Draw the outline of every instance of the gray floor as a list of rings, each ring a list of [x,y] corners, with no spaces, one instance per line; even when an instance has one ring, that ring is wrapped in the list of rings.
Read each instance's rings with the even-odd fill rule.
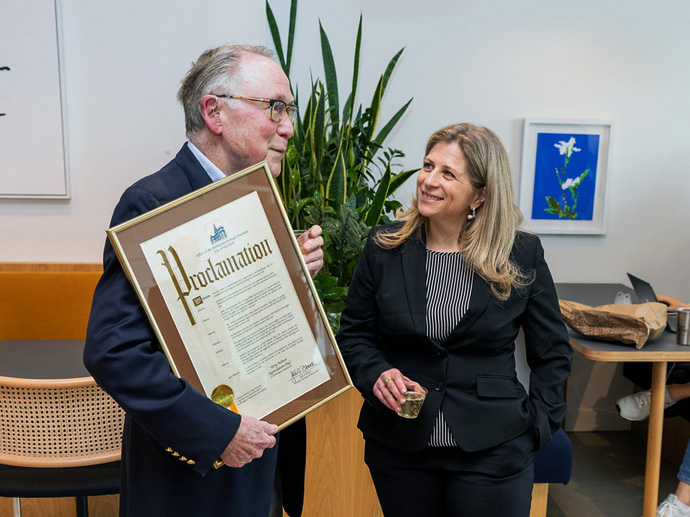
[[[569,485],[550,485],[548,499],[547,517],[633,517],[642,515],[645,460],[645,444],[630,432],[606,431],[608,432],[576,432],[568,433],[573,444],[574,456],[573,474]],[[662,460],[659,491],[659,500],[663,500],[667,495],[675,490],[677,484],[676,471],[673,466]]]

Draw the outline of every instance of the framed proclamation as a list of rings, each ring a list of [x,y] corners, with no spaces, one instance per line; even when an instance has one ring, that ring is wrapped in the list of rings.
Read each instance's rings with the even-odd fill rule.
[[[350,388],[351,382],[266,164],[262,162],[108,230],[108,236],[132,285],[135,290],[175,374],[218,403],[231,409],[284,427]]]

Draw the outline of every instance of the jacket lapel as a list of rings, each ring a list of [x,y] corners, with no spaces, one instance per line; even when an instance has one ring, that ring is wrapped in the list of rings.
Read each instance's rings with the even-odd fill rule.
[[[185,143],[177,154],[175,160],[189,180],[192,192],[211,183],[211,179],[194,155],[186,143]]]
[[[491,291],[490,287],[479,275],[475,273],[473,279],[472,291],[470,297],[470,301],[468,309],[459,323],[451,333],[446,340],[457,334],[461,334],[467,332],[478,318],[485,312],[491,297]]]
[[[401,252],[402,271],[405,291],[415,333],[421,336],[426,336],[426,250],[424,242],[412,236],[402,247]],[[476,272],[473,276],[472,290],[468,309],[462,319],[446,340],[457,334],[465,333],[485,311],[491,298],[491,288]]]
[[[405,291],[415,334],[422,336],[426,336],[426,252],[424,243],[416,238],[412,237],[401,247],[402,271]]]

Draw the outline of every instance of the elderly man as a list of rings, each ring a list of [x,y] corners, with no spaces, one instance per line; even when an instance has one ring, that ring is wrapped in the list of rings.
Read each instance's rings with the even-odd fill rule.
[[[103,275],[96,289],[87,332],[84,362],[96,380],[127,411],[123,440],[120,514],[130,516],[257,516],[282,515],[280,499],[290,515],[300,515],[303,499],[305,435],[303,422],[294,424],[278,435],[276,426],[246,415],[238,415],[223,408],[171,373],[167,360],[109,242],[105,243]],[[293,135],[292,117],[297,113],[288,79],[264,47],[226,45],[203,53],[183,80],[177,97],[184,106],[187,141],[173,160],[157,172],[136,182],[123,193],[110,223],[116,225],[265,159],[274,178],[279,175],[288,140]],[[321,228],[314,226],[299,241],[309,272],[314,275],[323,265]],[[211,468],[219,458],[226,465],[218,469]]]

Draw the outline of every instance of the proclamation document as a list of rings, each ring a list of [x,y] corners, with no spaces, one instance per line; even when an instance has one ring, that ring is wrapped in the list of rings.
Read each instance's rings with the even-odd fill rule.
[[[239,413],[262,418],[329,380],[329,373],[282,257],[257,191],[250,193],[140,243],[140,247],[206,393],[209,397],[219,389],[229,391]]]

